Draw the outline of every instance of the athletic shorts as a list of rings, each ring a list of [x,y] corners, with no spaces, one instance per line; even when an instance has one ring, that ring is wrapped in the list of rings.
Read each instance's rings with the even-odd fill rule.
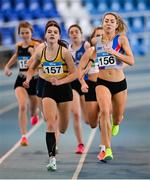
[[[25,88],[29,96],[30,95],[36,95],[36,88],[38,76],[36,75],[37,76],[33,76],[29,84],[29,88]],[[26,76],[25,75],[20,73],[17,77],[17,78],[14,85],[14,89],[16,89],[18,87],[24,87],[23,84],[23,83],[26,79]]]
[[[73,96],[72,89],[70,83],[65,84],[56,86],[57,85],[52,85],[50,82],[46,81],[45,81],[43,90],[43,94],[42,98],[48,97],[51,98],[57,102],[55,103],[60,103],[64,102],[71,101],[73,100]]]
[[[122,91],[126,90],[127,88],[127,83],[125,78],[124,80],[117,82],[112,82],[98,78],[97,81],[97,86],[102,85],[106,87],[110,90],[111,94],[113,95]]]
[[[46,81],[42,78],[40,76],[37,81],[36,92],[37,96],[41,98],[42,98],[44,85]]]
[[[95,87],[96,89],[97,82],[92,81],[90,80],[86,80],[86,82],[89,88],[88,91],[89,92],[84,94],[85,96],[85,101],[97,101],[96,96]]]
[[[72,89],[76,90],[80,96],[84,95],[84,92],[82,92],[81,87],[81,85],[78,79],[73,81],[72,80],[71,85]]]

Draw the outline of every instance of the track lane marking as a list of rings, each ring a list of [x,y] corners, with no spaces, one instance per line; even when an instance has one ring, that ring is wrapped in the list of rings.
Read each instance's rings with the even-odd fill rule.
[[[82,154],[79,162],[75,171],[73,175],[72,180],[77,180],[80,172],[82,168],[88,152],[94,138],[97,130],[97,128],[91,130],[89,138],[87,143],[85,149],[84,153]]]
[[[20,139],[7,153],[0,158],[0,164],[2,164],[2,162],[8,158],[16,149],[20,147]],[[40,119],[39,123],[32,128],[28,131],[27,136],[28,138],[41,126],[44,121]]]

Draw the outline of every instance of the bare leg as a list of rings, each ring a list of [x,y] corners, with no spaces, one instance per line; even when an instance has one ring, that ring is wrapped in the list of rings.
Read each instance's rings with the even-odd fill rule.
[[[15,92],[18,103],[19,108],[18,117],[20,129],[22,135],[27,133],[27,107],[28,95],[26,91],[23,87],[17,87],[15,90]]]
[[[77,139],[77,143],[79,144],[83,143],[82,138],[81,122],[81,111],[80,98],[79,94],[74,90],[73,91],[73,101],[71,103],[71,110],[73,114],[74,122],[73,120],[74,124],[74,129],[75,135]]]

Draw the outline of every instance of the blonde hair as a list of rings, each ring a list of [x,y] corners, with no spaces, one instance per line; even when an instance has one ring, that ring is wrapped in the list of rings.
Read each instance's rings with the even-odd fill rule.
[[[120,16],[117,14],[113,12],[107,12],[109,13],[105,13],[102,19],[102,23],[103,23],[105,18],[107,15],[111,15],[114,16],[117,22],[118,26],[116,29],[116,33],[118,34],[122,33],[126,33],[128,29],[127,25],[126,24],[121,17],[122,16]]]

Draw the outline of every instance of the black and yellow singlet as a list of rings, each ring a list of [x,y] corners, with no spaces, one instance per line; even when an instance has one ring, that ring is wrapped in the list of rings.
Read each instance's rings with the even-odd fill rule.
[[[29,51],[29,48],[33,48],[39,44],[39,42],[35,40],[31,40],[30,44],[26,47],[23,47],[23,42],[21,42],[17,43],[16,48],[17,46],[17,56],[19,64],[19,70],[22,71],[27,71],[28,69],[27,65],[27,61],[30,59],[31,55]]]
[[[40,76],[43,78],[55,77],[60,78],[66,77],[68,74],[68,67],[65,61],[62,56],[62,46],[59,46],[57,54],[55,58],[56,59],[51,60],[51,57],[48,58],[49,60],[46,59],[46,48],[48,47],[44,47],[43,52],[42,50],[41,61],[41,65],[43,69],[43,73]]]

